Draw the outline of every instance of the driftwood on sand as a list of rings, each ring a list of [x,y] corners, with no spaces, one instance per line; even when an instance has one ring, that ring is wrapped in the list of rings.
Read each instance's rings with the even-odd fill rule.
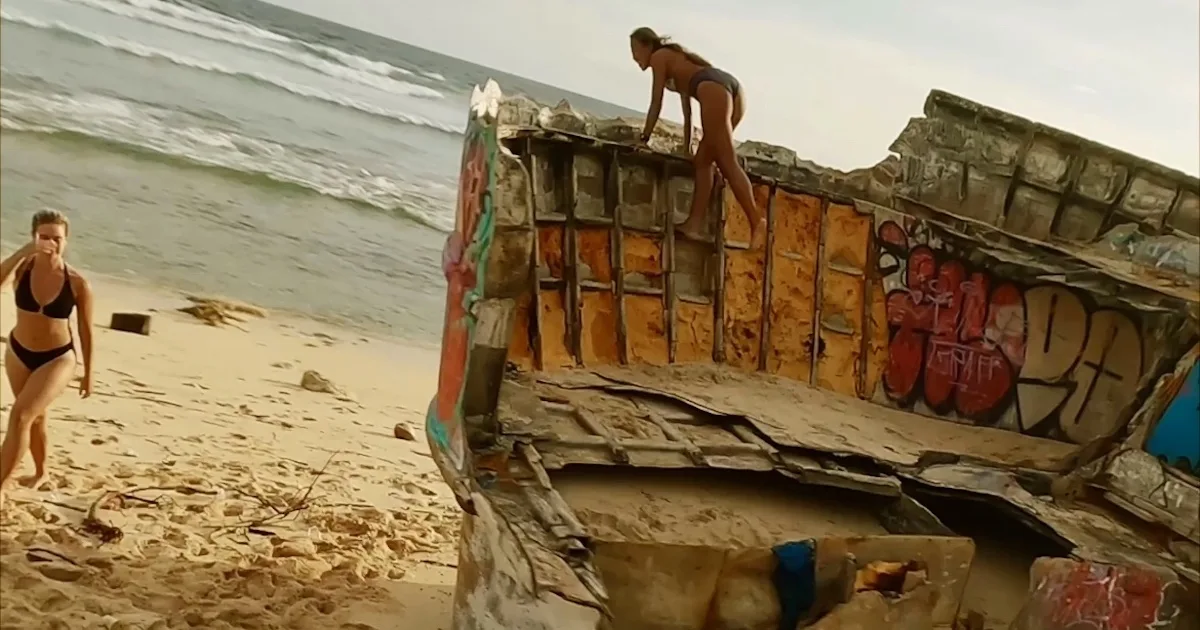
[[[263,318],[267,316],[266,310],[250,304],[218,298],[195,296],[190,295],[185,297],[192,305],[177,310],[191,315],[211,326],[234,325],[247,321],[244,316]]]

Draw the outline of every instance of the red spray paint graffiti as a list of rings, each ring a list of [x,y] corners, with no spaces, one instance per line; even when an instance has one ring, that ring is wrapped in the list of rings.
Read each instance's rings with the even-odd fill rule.
[[[1015,419],[1007,426],[1032,434],[1083,443],[1117,430],[1124,410],[1136,394],[1142,371],[1142,349],[1139,329],[1125,314],[1109,309],[1088,310],[1081,296],[1059,285],[1044,285],[1026,289],[919,241],[896,222],[886,221],[878,228],[879,270],[888,288],[886,310],[890,332],[888,356],[882,379],[885,393],[901,406],[910,407],[920,400],[936,415],[952,415],[992,426],[1007,416]]]
[[[938,261],[933,250],[921,244],[909,249],[906,234],[891,221],[880,230],[881,242],[894,255],[907,255],[904,287],[890,292],[887,297],[888,321],[893,330],[883,382],[889,396],[910,404],[921,391],[928,406],[939,414],[952,412],[982,422],[994,422],[1012,400],[1016,378],[1024,357],[1023,296],[1013,283],[995,283],[987,273],[968,270],[960,260]]]
[[[1191,627],[1188,619],[1195,620],[1195,611],[1184,607],[1187,597],[1180,584],[1174,579],[1148,568],[1104,565],[1057,558],[1043,558],[1034,563],[1033,574],[1041,574],[1027,603],[1012,626],[1015,630],[1146,630]]]

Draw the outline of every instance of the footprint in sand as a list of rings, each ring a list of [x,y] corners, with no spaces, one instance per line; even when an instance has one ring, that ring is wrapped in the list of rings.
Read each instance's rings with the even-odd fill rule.
[[[49,579],[59,582],[65,582],[69,583],[78,581],[86,575],[86,570],[80,567],[63,563],[39,563],[36,568],[40,574]]]
[[[393,487],[411,495],[436,496],[436,492],[425,487],[399,477],[393,477],[389,480]]]

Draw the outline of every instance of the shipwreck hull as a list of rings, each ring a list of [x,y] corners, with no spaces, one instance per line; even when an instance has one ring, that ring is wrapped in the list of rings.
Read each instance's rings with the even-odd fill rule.
[[[967,125],[955,96],[938,95],[926,144],[910,124],[900,145],[902,179],[883,196],[877,183],[815,173],[784,149],[747,145],[745,161],[770,227],[765,252],[748,250],[749,226],[730,196],[717,189],[706,234],[685,237],[674,232],[691,200],[690,166],[671,151],[678,137],[655,137],[649,150],[629,144],[636,130],[626,121],[601,121],[503,96],[491,82],[474,96],[465,140],[456,226],[442,258],[449,286],[439,390],[426,419],[433,458],[465,511],[453,627],[660,630],[796,627],[951,628],[961,617],[982,620],[988,627],[1067,628],[1052,593],[1141,584],[1140,617],[1123,622],[1127,628],[1186,628],[1197,619],[1187,600],[1200,578],[1187,546],[1200,543],[1194,506],[1200,493],[1186,450],[1161,445],[1190,428],[1174,418],[1196,355],[1196,301],[1179,280],[1084,251],[1088,238],[1026,233],[1019,203],[982,219],[960,207],[938,209],[928,191],[947,171],[928,165],[980,160],[944,147],[947,125]],[[1132,215],[1144,230],[1185,240],[1197,180],[1096,148],[1096,156],[1136,167],[1105,215],[1105,227]],[[1029,532],[1039,553],[1002,570],[934,506],[950,501],[956,511],[995,506],[1009,527]],[[989,601],[969,576],[999,571],[1016,587],[1001,606]],[[1155,215],[1124,197],[1145,188],[1143,175],[1173,196]],[[1032,570],[1036,555],[1056,556],[1080,569]],[[1063,139],[1037,126],[1021,158],[1039,153],[1043,137]],[[1008,118],[977,133],[1016,133],[1026,121]],[[1019,188],[1032,171],[1017,169],[1003,183]],[[1084,204],[1070,188],[1056,211]],[[1097,603],[1077,621],[1112,616]],[[1075,138],[1069,148],[1082,156],[1093,148]],[[1071,156],[1075,170],[1097,162]]]

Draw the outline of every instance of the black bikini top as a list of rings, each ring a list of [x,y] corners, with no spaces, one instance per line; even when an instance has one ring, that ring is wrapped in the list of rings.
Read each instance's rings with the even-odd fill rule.
[[[20,278],[14,292],[14,300],[17,308],[23,311],[37,313],[53,319],[68,319],[77,303],[70,284],[68,268],[64,265],[64,277],[63,284],[57,296],[49,303],[43,306],[38,303],[33,293],[31,277],[33,264],[29,264]]]

